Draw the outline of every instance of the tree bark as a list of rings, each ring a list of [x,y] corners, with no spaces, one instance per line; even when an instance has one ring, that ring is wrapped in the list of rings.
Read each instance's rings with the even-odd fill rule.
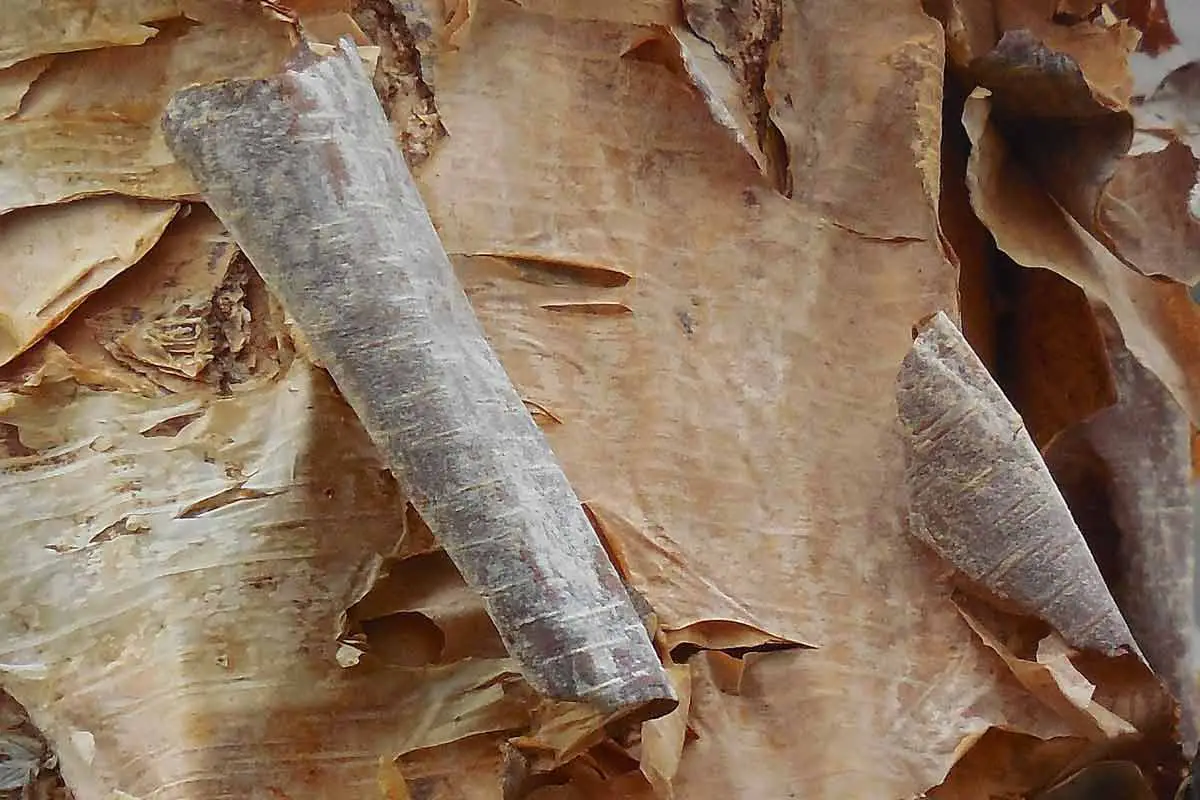
[[[504,641],[536,690],[559,700],[585,701],[606,712],[663,713],[676,705],[672,689],[644,628],[557,461],[490,346],[457,279],[352,43],[344,39],[338,52],[319,61],[304,46],[286,73],[267,80],[232,81],[180,91],[168,107],[163,124],[170,147],[195,175],[207,201],[290,312],[425,520],[469,583],[482,595]]]
[[[911,530],[968,579],[971,585],[1049,623],[1071,645],[1108,654],[1140,652],[1065,501],[1018,414],[950,319],[940,311],[920,332],[899,373],[897,402],[905,434]]]

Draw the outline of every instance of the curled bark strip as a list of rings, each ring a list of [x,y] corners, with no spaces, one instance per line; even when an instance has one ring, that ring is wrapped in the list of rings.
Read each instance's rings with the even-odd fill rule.
[[[1062,496],[1017,413],[953,323],[940,311],[919,333],[899,372],[897,401],[905,435],[911,530],[979,589],[1051,624],[1071,646],[1114,654],[1124,649],[1139,651]]]
[[[1089,542],[1105,541],[1114,551],[1113,570],[1108,582],[1149,663],[1179,701],[1182,709],[1181,724],[1186,743],[1193,749],[1199,736],[1200,690],[1195,676],[1194,553],[1193,527],[1191,425],[1184,411],[1154,375],[1139,363],[1126,348],[1110,314],[1103,313],[1100,322],[1121,400],[1054,439],[1046,450],[1046,460]],[[1091,512],[1090,503],[1102,503],[1103,517]]]
[[[671,685],[640,620],[557,461],[489,345],[453,270],[352,43],[343,39],[338,52],[320,61],[303,47],[287,72],[267,80],[241,80],[188,88],[172,99],[163,122],[170,148],[197,178],[208,202],[290,312],[424,518],[471,586],[481,594],[505,643],[536,690],[557,699],[588,702],[603,712],[658,715],[676,705]]]

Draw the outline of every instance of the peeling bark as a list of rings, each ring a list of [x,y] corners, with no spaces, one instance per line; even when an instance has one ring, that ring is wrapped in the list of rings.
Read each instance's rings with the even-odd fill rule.
[[[355,4],[354,18],[381,48],[381,55],[373,83],[409,166],[415,169],[429,157],[434,147],[447,134],[439,116],[432,86],[431,61],[422,51],[422,44],[428,49],[432,34],[430,27],[421,17],[421,4],[396,0],[360,0]]]
[[[940,312],[921,330],[901,368],[898,384],[898,411],[905,430],[911,532],[934,549],[975,587],[1049,623],[1073,646],[1114,654],[1126,649],[1139,652],[1089,550],[1043,460],[1015,410],[950,319]]]
[[[557,699],[589,702],[604,713],[662,714],[675,706],[674,692],[642,624],[566,478],[490,347],[451,266],[352,43],[343,39],[338,53],[320,61],[304,49],[284,74],[264,81],[233,81],[183,90],[170,102],[164,122],[169,145],[202,185],[206,199],[292,315],[427,522],[471,586],[481,594],[505,643],[536,690]]]
[[[1108,314],[1101,317],[1121,402],[1101,411],[1054,441],[1047,451],[1047,459],[1088,539],[1105,539],[1104,522],[1120,530],[1113,577],[1109,581],[1115,597],[1152,666],[1182,704],[1182,731],[1188,745],[1195,746],[1200,709],[1192,639],[1195,623],[1193,607],[1194,558],[1190,436],[1191,427],[1184,411],[1158,380],[1134,358],[1125,347]],[[1098,497],[1107,502],[1100,519],[1086,505]],[[1092,475],[1080,474],[1078,464],[1095,464]]]
[[[742,94],[741,101],[754,129],[756,162],[761,157],[760,167],[777,191],[787,197],[792,195],[791,175],[788,163],[788,149],[782,133],[771,117],[771,104],[765,85],[771,50],[779,40],[782,28],[782,4],[777,0],[737,0],[733,2],[715,2],[711,0],[684,0],[683,9],[687,25],[696,36],[709,44],[720,59],[728,65]],[[703,86],[698,86],[702,94],[708,94]]]

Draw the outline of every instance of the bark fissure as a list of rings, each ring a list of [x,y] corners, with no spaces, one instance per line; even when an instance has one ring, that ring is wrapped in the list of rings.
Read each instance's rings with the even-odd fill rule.
[[[782,133],[771,117],[771,103],[766,91],[766,77],[772,53],[782,34],[782,2],[776,0],[685,0],[684,9],[687,25],[694,34],[712,46],[718,57],[729,65],[743,91],[743,99],[754,125],[758,146],[766,160],[771,184],[784,197],[792,197],[792,184],[787,143]]]
[[[373,81],[374,87],[401,146],[402,151],[410,167],[416,168],[428,158],[434,145],[447,134],[439,116],[433,91],[424,73],[418,39],[430,36],[430,30],[422,30],[419,38],[404,13],[404,5],[397,0],[360,0],[354,10],[354,18],[381,48],[380,60]]]

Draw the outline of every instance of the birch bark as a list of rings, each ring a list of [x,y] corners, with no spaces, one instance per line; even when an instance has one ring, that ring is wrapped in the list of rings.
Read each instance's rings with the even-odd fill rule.
[[[454,272],[352,43],[344,39],[338,52],[320,61],[304,47],[284,74],[265,80],[240,80],[184,89],[169,104],[163,123],[170,148],[196,177],[208,202],[293,317],[428,524],[468,582],[481,594],[506,645],[538,692],[560,700],[585,701],[606,712],[663,713],[676,705],[672,688],[642,624],[557,461],[489,345]]]
[[[1114,655],[1124,649],[1141,654],[1062,496],[1018,414],[951,320],[941,311],[923,326],[900,370],[897,395],[899,415],[904,428],[911,531],[966,577],[971,585],[1009,602],[1049,623],[1072,645]]]

